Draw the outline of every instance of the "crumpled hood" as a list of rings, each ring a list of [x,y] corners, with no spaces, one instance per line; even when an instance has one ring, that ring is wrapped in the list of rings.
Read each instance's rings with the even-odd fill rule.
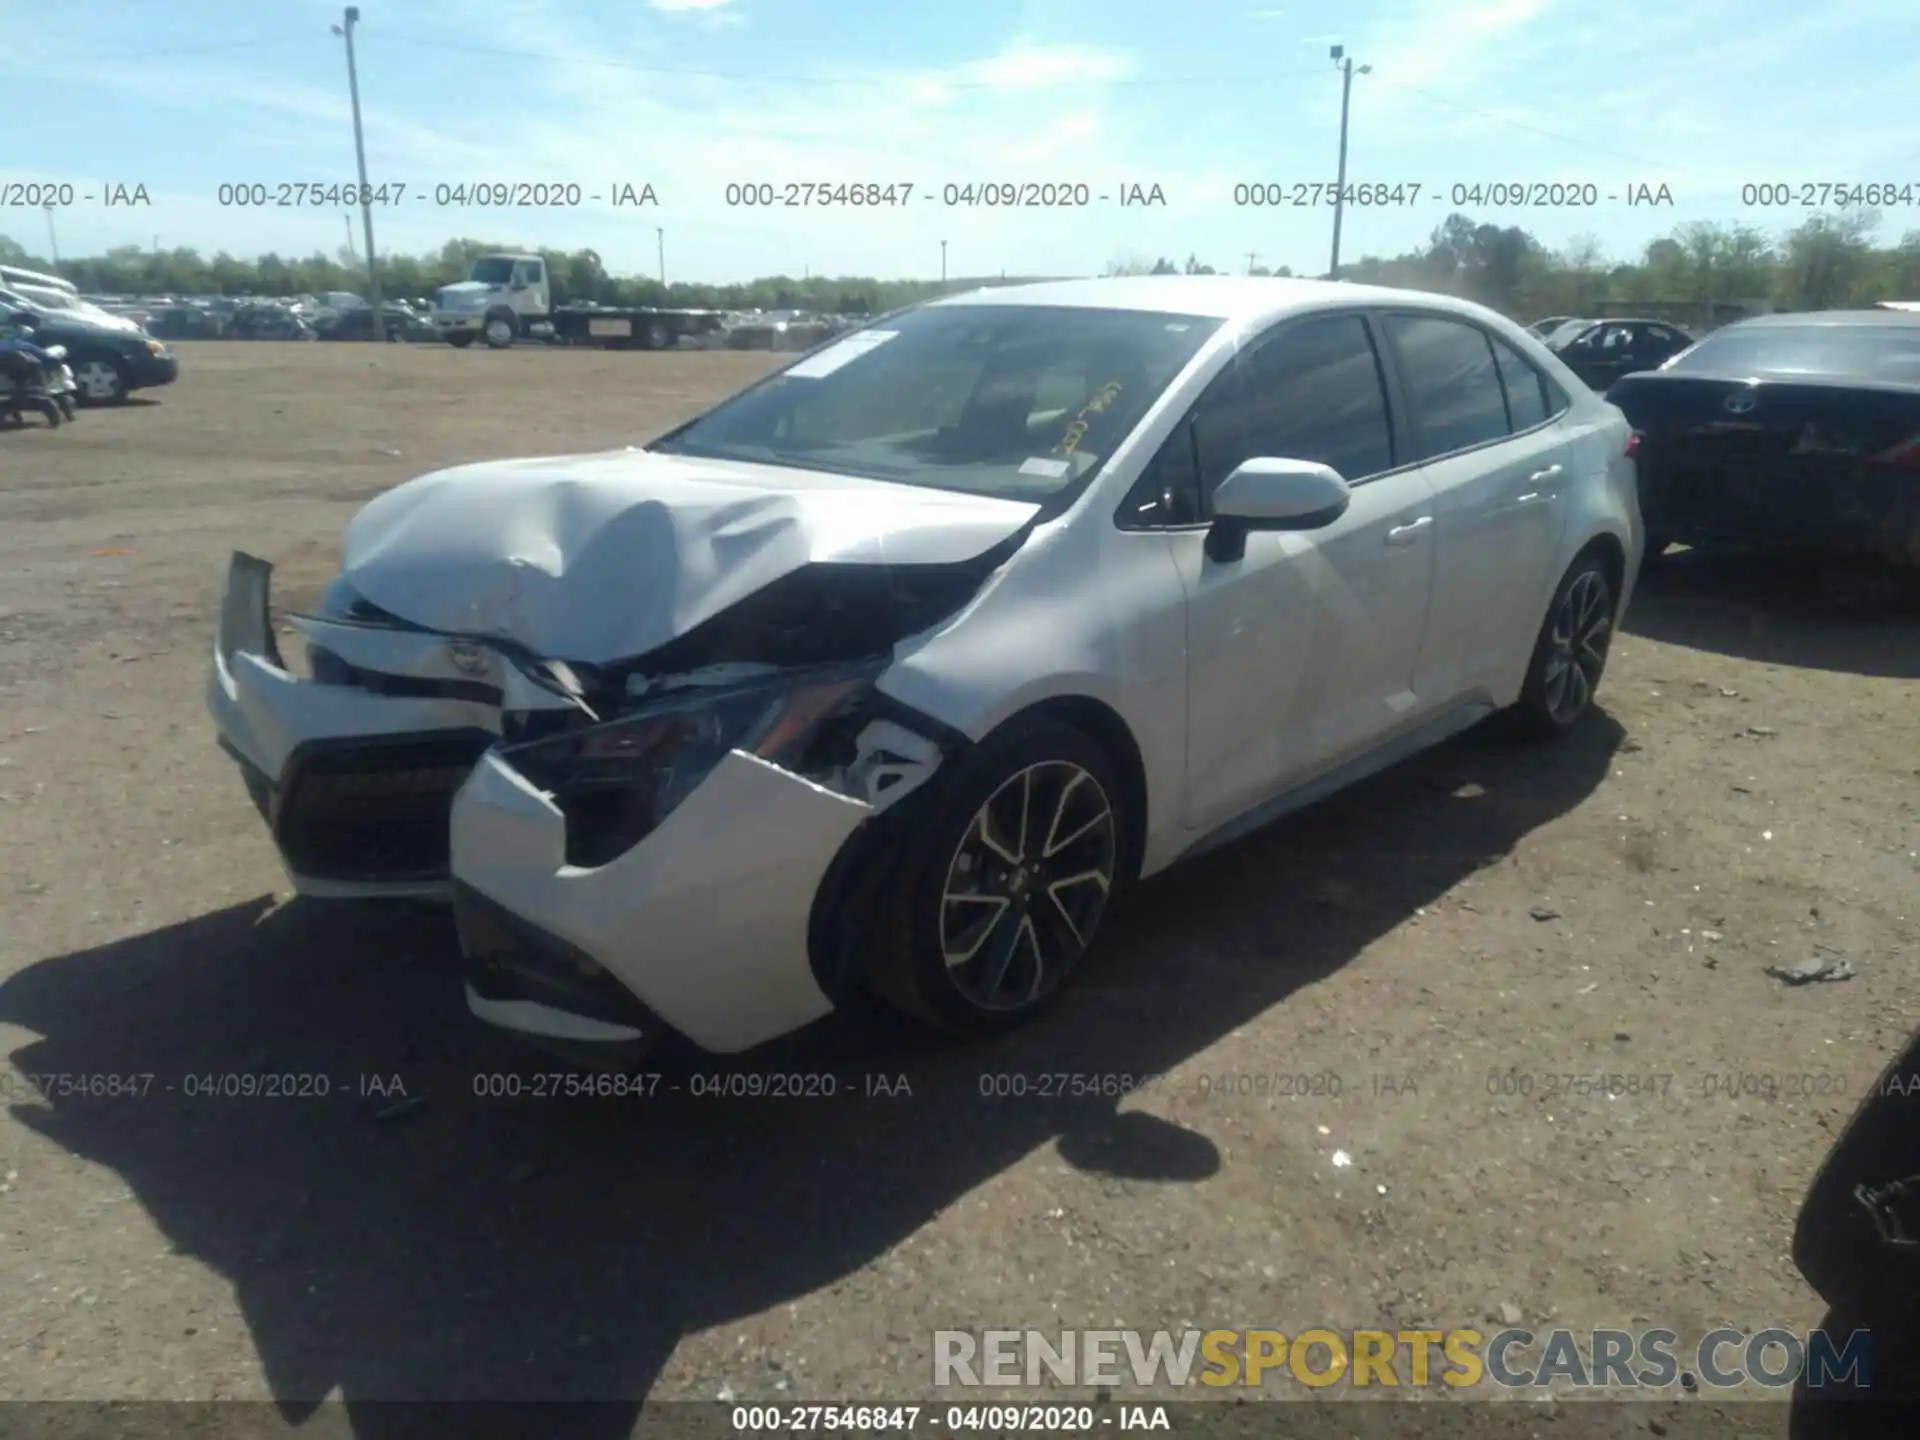
[[[428,474],[373,499],[350,523],[343,544],[342,579],[365,599],[403,620],[434,630],[511,640],[543,657],[596,665],[639,656],[673,639],[791,571],[812,563],[909,565],[971,559],[1012,534],[1038,510],[1036,505],[823,473],[623,450],[605,454],[479,463]]]

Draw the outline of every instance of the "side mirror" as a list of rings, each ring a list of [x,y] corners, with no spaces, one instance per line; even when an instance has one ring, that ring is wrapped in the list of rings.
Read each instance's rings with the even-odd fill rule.
[[[1351,488],[1335,469],[1320,463],[1275,457],[1256,457],[1243,462],[1220,483],[1213,496],[1213,524],[1207,538],[1207,555],[1217,563],[1230,563],[1244,557],[1246,535],[1253,531],[1301,531],[1319,529],[1341,518],[1351,503]]]

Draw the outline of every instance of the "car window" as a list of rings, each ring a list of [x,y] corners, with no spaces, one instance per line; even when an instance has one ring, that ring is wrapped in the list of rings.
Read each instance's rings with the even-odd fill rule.
[[[1133,530],[1195,524],[1202,518],[1200,475],[1195,445],[1195,426],[1184,422],[1166,440],[1135,483],[1115,518],[1120,529]]]
[[[1517,432],[1545,422],[1553,412],[1549,404],[1545,377],[1528,361],[1499,338],[1491,338],[1501,381],[1505,389],[1511,429]]]
[[[1632,337],[1631,328],[1620,325],[1613,325],[1605,328],[1598,341],[1599,348],[1604,351],[1618,353],[1626,348]]]
[[[1489,337],[1477,327],[1462,321],[1432,316],[1395,315],[1388,322],[1411,410],[1410,420],[1418,439],[1418,459],[1427,459],[1504,437],[1510,433],[1505,395]]]
[[[1238,359],[1198,406],[1196,435],[1203,501],[1240,464],[1253,457],[1289,458],[1326,464],[1353,482],[1392,468],[1396,464],[1388,409],[1378,361],[1365,320],[1356,315],[1330,315],[1292,324]]]

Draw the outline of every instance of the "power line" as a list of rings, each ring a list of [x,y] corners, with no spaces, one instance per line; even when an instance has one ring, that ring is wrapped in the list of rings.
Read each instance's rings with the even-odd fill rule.
[[[1658,169],[1662,164],[1646,157],[1611,149],[1574,136],[1545,129],[1497,112],[1482,110],[1417,87],[1383,77],[1378,82],[1402,90],[1443,106],[1484,119],[1512,126],[1540,136]]]
[[[312,37],[304,35],[290,35],[271,39],[226,42],[180,47],[154,48],[113,54],[83,57],[89,62],[102,61],[135,60],[241,49],[262,48],[289,44],[296,40],[307,41]]]
[[[1004,90],[1012,87],[990,80],[953,80],[909,75],[888,79],[866,77],[735,71],[645,64],[597,57],[568,56],[403,35],[382,34],[385,42],[563,65],[579,65],[663,75],[716,79],[752,83],[861,87],[887,89],[920,82],[951,89]],[[1184,87],[1266,83],[1279,79],[1321,74],[1318,70],[1269,71],[1256,74],[1175,76],[1152,78],[1122,78],[1046,79],[1043,88],[1054,89],[1091,86],[1137,88]]]

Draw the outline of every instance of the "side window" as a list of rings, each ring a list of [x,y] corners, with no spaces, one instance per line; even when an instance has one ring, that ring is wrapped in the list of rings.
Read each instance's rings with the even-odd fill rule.
[[[1491,337],[1500,378],[1504,387],[1512,430],[1518,432],[1545,422],[1553,412],[1548,399],[1545,377],[1517,352],[1497,337]]]
[[[1356,315],[1329,315],[1290,324],[1237,360],[1199,405],[1197,413],[1198,456],[1203,499],[1240,463],[1255,457],[1289,458],[1328,464],[1351,482],[1391,469],[1397,463],[1380,369],[1365,320]]]
[[[1412,413],[1410,417],[1415,434],[1419,437],[1419,459],[1428,459],[1500,438],[1510,434],[1505,395],[1489,336],[1475,326],[1457,320],[1433,316],[1396,315],[1388,321]]]
[[[516,266],[513,283],[520,285],[532,285],[537,283],[539,278],[539,266],[530,262],[521,262]]]
[[[1200,520],[1200,477],[1194,443],[1194,425],[1184,420],[1164,443],[1142,473],[1116,515],[1116,525],[1125,531],[1194,524]]]

